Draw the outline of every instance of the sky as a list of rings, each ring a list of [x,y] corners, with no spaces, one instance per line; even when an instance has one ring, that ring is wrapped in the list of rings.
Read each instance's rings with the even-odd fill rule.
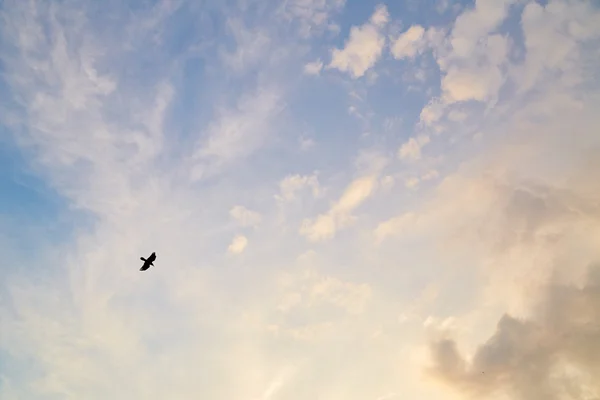
[[[600,398],[600,66],[600,3],[580,0],[484,0],[457,2],[446,0],[134,0],[129,2],[82,0],[4,0],[0,9],[0,399],[33,399],[390,400],[394,399],[589,400]],[[140,273],[141,260],[155,251],[155,266]]]

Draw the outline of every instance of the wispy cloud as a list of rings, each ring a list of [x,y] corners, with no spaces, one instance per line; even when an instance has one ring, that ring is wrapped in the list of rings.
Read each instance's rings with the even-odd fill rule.
[[[300,233],[312,241],[316,241],[330,239],[334,237],[337,230],[346,226],[352,222],[354,218],[350,213],[353,211],[372,195],[376,187],[377,183],[375,176],[365,176],[357,179],[351,182],[337,201],[332,205],[327,213],[318,215],[314,220],[304,220],[300,229]]]
[[[597,265],[600,258],[600,212],[597,59],[600,36],[600,11],[593,3],[556,0],[546,2],[482,1],[461,3],[367,2],[359,6],[339,0],[240,1],[220,2],[165,1],[99,4],[92,1],[50,2],[5,0],[0,6],[1,112],[5,151],[0,151],[0,204],[10,217],[0,219],[0,249],[5,249],[0,286],[0,398],[243,399],[391,399],[399,396],[431,400],[472,397],[576,399],[598,397]],[[14,191],[14,170],[35,173],[45,190]],[[155,267],[140,273],[140,259],[156,251]],[[53,207],[42,206],[52,190]]]
[[[260,214],[255,211],[250,210],[240,205],[235,205],[229,212],[230,216],[237,221],[240,225],[245,226],[255,226],[261,223],[262,218]]]
[[[219,173],[222,169],[242,160],[262,145],[268,136],[270,123],[282,109],[281,99],[275,91],[267,89],[259,91],[251,96],[246,94],[238,102],[235,108],[218,110],[218,119],[210,125],[205,139],[201,141],[194,155],[196,165],[192,172],[192,179],[199,179],[212,176]]]

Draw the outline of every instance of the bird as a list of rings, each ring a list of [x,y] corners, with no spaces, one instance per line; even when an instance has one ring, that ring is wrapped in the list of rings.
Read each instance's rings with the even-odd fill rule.
[[[147,259],[140,257],[141,260],[145,262],[144,263],[140,269],[140,271],[144,271],[148,269],[149,267],[154,265],[153,262],[156,258],[156,255],[154,251]]]

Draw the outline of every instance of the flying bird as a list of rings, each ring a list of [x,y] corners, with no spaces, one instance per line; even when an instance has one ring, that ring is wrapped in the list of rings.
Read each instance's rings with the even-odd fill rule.
[[[145,262],[144,263],[140,269],[140,271],[144,271],[148,269],[149,267],[154,265],[153,262],[156,258],[156,255],[154,251],[147,259],[140,257],[140,259]]]

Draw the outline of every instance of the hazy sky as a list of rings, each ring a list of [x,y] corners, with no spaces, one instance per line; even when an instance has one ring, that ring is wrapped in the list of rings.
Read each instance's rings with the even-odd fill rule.
[[[460,2],[445,0],[134,0],[4,0],[0,6],[0,399],[414,400],[493,399],[600,399],[600,5],[594,0],[483,0]],[[156,251],[155,267],[140,273],[140,259]]]

